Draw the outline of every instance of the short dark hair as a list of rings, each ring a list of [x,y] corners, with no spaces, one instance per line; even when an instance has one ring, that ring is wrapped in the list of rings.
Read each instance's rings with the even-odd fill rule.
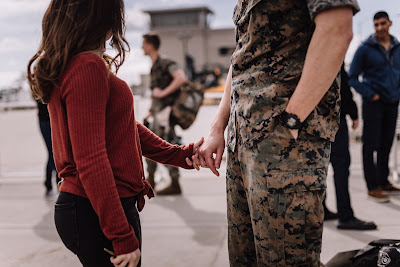
[[[387,12],[383,11],[380,11],[375,14],[373,19],[376,20],[383,18],[385,18],[389,20],[390,20],[389,18],[389,14],[388,16]]]
[[[157,50],[158,50],[161,44],[160,38],[158,34],[156,33],[148,33],[144,35],[143,36],[144,40],[148,43],[152,45]]]

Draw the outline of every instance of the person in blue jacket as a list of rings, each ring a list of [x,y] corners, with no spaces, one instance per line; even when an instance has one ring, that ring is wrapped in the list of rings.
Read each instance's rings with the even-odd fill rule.
[[[388,32],[392,22],[386,12],[380,11],[375,14],[373,19],[375,31],[376,32],[360,45],[354,56],[349,73],[349,83],[363,98],[362,108],[363,124],[363,161],[364,175],[367,185],[369,198],[378,202],[389,202],[389,193],[399,193],[400,189],[394,186],[388,181],[389,169],[389,156],[395,133],[400,95],[400,42]],[[376,151],[376,159],[373,158]],[[361,75],[362,81],[359,80]]]

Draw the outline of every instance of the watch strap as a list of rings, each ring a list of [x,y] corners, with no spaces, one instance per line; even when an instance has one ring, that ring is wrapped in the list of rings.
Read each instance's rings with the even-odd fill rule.
[[[283,111],[283,112],[280,117],[280,118],[282,125],[290,129],[300,129],[302,125],[302,123],[297,115],[290,113],[285,112],[287,111]]]

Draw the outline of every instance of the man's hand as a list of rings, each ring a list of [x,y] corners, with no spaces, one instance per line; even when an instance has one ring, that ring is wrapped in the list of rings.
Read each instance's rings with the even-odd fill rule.
[[[299,130],[297,129],[289,129],[289,130],[295,140],[296,139],[298,138]]]
[[[115,257],[111,257],[110,259],[111,263],[113,263],[115,267],[136,267],[140,259],[141,255],[140,250],[138,249],[130,253],[120,255],[114,258]]]
[[[153,89],[152,93],[152,97],[157,98],[164,98],[166,95],[164,91],[164,90],[161,89],[157,87]]]
[[[379,94],[375,94],[372,98],[371,101],[378,101],[380,99],[380,95]]]
[[[181,88],[187,81],[186,75],[185,74],[183,70],[179,69],[172,73],[172,75],[173,79],[169,85],[162,90],[159,88],[154,88],[153,91],[152,96],[155,98],[163,98],[171,94],[172,94]]]
[[[144,120],[148,120],[152,115],[152,113],[150,110],[146,116],[145,116]]]
[[[226,127],[228,123],[230,111],[230,99],[232,79],[232,67],[231,65],[226,80],[226,84],[223,97],[222,98],[218,110],[211,127],[211,130],[208,136],[200,147],[199,150],[199,155],[195,155],[191,158],[197,165],[201,165],[203,167],[208,167],[215,175],[219,176],[219,172],[217,171],[220,167],[225,146],[224,132]],[[216,152],[216,158],[213,157]]]
[[[352,126],[352,130],[353,128],[354,130],[358,128],[359,124],[359,120],[357,119],[355,120],[353,120]]]
[[[337,75],[343,62],[348,46],[352,38],[352,25],[353,11],[351,7],[340,7],[326,10],[317,14],[315,18],[315,30],[308,48],[301,77],[297,86],[286,107],[286,111],[297,115],[301,121],[305,120],[318,104],[331,86]]]
[[[222,160],[222,156],[224,152],[225,145],[224,132],[218,132],[213,131],[209,135],[199,149],[199,156],[197,159],[194,155],[192,158],[194,162],[199,165],[199,164],[203,167],[207,167],[217,176],[219,176],[219,172],[217,170],[220,166]],[[215,159],[212,155],[216,154]]]

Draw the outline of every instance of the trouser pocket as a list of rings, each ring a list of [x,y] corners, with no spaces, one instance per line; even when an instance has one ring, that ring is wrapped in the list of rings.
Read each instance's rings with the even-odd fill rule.
[[[55,214],[54,216],[56,229],[61,239],[65,246],[75,254],[77,254],[79,249],[79,240],[77,222],[77,211],[75,202],[68,203],[55,203]]]

